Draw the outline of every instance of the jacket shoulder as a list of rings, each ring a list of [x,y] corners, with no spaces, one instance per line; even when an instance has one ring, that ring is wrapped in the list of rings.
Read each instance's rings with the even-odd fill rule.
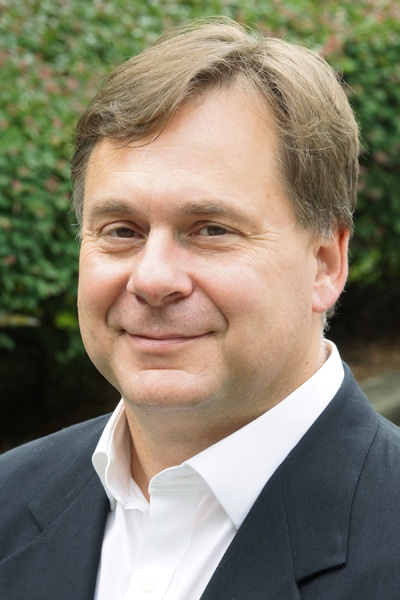
[[[0,456],[0,505],[3,505],[3,495],[6,502],[10,502],[14,492],[27,501],[43,485],[47,485],[52,476],[63,471],[70,471],[71,466],[77,462],[81,462],[83,457],[87,456],[89,461],[108,419],[109,415],[99,417],[70,426],[51,434],[24,444],[8,451]]]

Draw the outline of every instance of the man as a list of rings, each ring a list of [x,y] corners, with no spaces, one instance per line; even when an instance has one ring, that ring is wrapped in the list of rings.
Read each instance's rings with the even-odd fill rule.
[[[0,589],[7,600],[106,599],[232,600],[291,599],[323,600],[398,599],[400,592],[399,433],[396,427],[375,414],[333,345],[323,337],[325,320],[345,285],[357,176],[358,134],[355,119],[341,86],[330,67],[311,51],[276,39],[258,36],[225,19],[196,23],[172,33],[154,47],[123,64],[109,79],[79,121],[73,160],[74,200],[82,237],[78,307],[83,340],[94,365],[121,392],[122,400],[112,415],[81,424],[15,450],[1,457],[2,503]]]

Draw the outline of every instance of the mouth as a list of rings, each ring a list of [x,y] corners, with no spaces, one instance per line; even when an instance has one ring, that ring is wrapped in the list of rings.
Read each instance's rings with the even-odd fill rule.
[[[197,340],[206,336],[208,333],[190,336],[177,333],[173,333],[152,335],[132,334],[128,333],[130,340],[138,347],[144,350],[148,349],[154,351],[158,349],[161,350],[178,347]]]

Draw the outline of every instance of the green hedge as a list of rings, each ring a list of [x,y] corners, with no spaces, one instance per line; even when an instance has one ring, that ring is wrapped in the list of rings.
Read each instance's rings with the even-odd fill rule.
[[[356,231],[352,246],[351,281],[389,285],[400,276],[400,254],[397,250],[400,227],[400,192],[398,182],[400,139],[400,6],[397,0],[386,2],[382,0],[329,2],[262,0],[221,1],[83,0],[3,0],[0,4],[0,68],[0,347],[12,349],[14,342],[13,327],[37,326],[38,335],[55,340],[52,348],[58,363],[82,353],[77,327],[76,304],[78,245],[75,239],[74,216],[69,212],[70,186],[68,161],[72,150],[73,132],[77,118],[109,72],[119,63],[153,42],[163,29],[195,17],[223,14],[317,49],[339,70],[350,87],[349,96],[362,128],[364,146]]]

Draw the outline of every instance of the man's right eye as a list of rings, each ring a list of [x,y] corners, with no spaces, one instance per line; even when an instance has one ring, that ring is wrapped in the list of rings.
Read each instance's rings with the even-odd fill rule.
[[[127,238],[138,237],[138,233],[132,229],[125,227],[120,227],[113,229],[110,233],[111,237],[123,238]]]

